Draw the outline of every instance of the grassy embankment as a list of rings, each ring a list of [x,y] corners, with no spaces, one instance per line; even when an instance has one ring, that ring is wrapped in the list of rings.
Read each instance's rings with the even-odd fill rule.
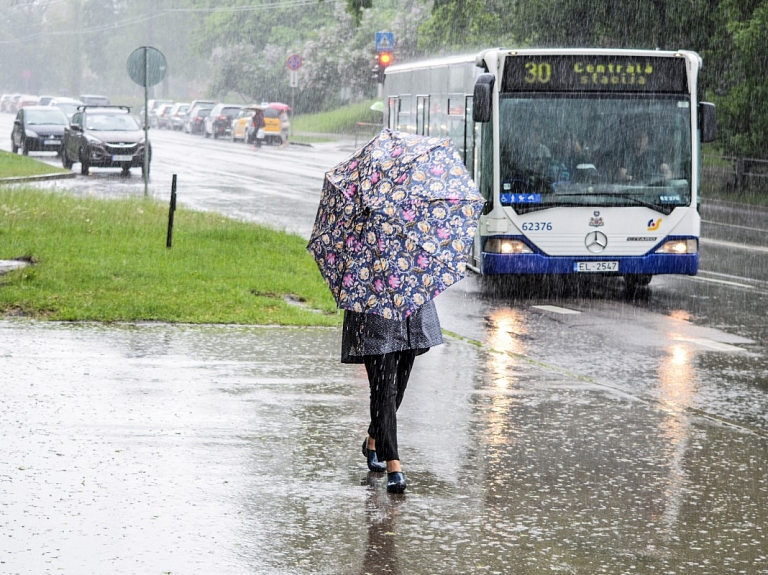
[[[292,125],[291,129],[292,133],[291,141],[302,143],[314,143],[331,139],[335,136],[358,136],[361,144],[368,140],[380,131],[382,127],[382,113],[369,109],[375,100],[351,104],[335,110],[316,114],[300,115],[294,116],[291,121]]]
[[[0,183],[0,260],[23,258],[34,264],[0,276],[0,314],[22,315],[41,319],[83,321],[163,321],[170,322],[301,325],[339,325],[341,317],[335,311],[335,304],[309,253],[304,238],[208,213],[177,209],[174,220],[173,248],[166,248],[168,206],[147,198],[112,200],[73,197],[66,194],[40,191],[30,187],[3,187]],[[0,153],[0,178],[8,176],[3,166],[29,163],[26,168],[16,168],[12,173],[29,175],[49,167],[30,158]]]
[[[60,167],[56,167],[36,160],[32,158],[6,152],[0,151],[0,178],[25,177],[46,174],[63,173],[71,171]]]

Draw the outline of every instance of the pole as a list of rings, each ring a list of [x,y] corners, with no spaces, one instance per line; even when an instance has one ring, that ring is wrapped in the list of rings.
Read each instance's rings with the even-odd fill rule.
[[[144,197],[148,196],[149,157],[149,141],[148,132],[149,128],[148,107],[148,46],[144,46],[144,119],[144,132],[145,136],[144,145],[143,170],[144,188]]]
[[[173,224],[174,222],[174,214],[176,207],[176,191],[177,175],[173,173],[172,182],[172,187],[170,203],[166,247],[170,249],[172,246]]]

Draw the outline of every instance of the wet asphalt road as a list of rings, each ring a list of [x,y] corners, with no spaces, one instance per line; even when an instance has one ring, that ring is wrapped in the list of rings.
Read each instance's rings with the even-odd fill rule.
[[[366,380],[361,368],[338,364],[338,330],[211,326],[45,324],[12,318],[0,322],[0,368],[5,384],[0,413],[0,573],[217,573],[226,574],[403,573],[768,573],[768,523],[765,296],[758,233],[734,227],[759,229],[761,224],[727,210],[704,213],[706,233],[733,218],[726,240],[741,246],[707,263],[699,278],[655,278],[650,291],[628,296],[617,281],[548,291],[494,292],[473,276],[438,298],[438,307],[447,342],[418,359],[399,419],[403,461],[410,486],[404,498],[386,495],[382,476],[368,476],[358,448],[366,429]],[[179,149],[191,136],[165,133],[155,139],[167,143],[168,160],[157,146],[152,193],[163,198],[159,182],[180,166],[179,154],[194,158],[181,177],[180,203],[274,224],[306,236],[314,215],[322,173],[352,149],[349,143],[254,151],[222,141]],[[126,195],[142,189],[139,176],[127,179],[100,173],[76,180],[78,193]],[[711,231],[702,252],[712,254],[716,237]],[[206,173],[204,159],[225,164]],[[233,151],[239,168],[222,160]],[[264,151],[265,165],[251,159]]]

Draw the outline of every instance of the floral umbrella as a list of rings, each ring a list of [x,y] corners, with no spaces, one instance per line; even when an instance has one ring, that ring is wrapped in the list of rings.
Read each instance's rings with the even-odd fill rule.
[[[313,255],[340,308],[354,311],[377,314],[390,319],[402,320],[422,305],[464,277],[467,259],[484,202],[450,139],[410,135],[386,129],[326,175],[322,195],[308,249]]]

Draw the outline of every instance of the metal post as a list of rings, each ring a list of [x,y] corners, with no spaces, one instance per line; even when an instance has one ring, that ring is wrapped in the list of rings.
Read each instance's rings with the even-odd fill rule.
[[[172,246],[173,224],[174,222],[174,214],[176,207],[176,191],[177,175],[173,173],[172,182],[172,187],[170,203],[166,247],[170,249]]]
[[[148,46],[144,46],[144,51],[144,129],[145,137],[143,162],[144,196],[148,196],[149,157],[149,141],[148,132],[149,128],[148,107]]]

